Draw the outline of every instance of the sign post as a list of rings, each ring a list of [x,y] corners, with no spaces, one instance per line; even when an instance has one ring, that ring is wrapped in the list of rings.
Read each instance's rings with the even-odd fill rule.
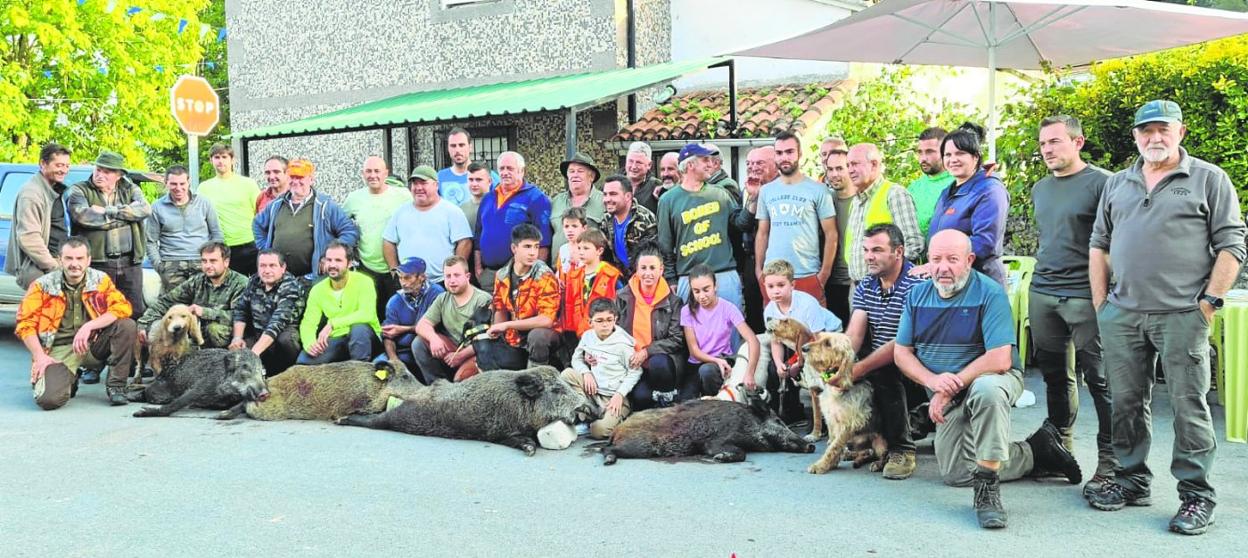
[[[219,97],[208,81],[201,77],[189,75],[184,75],[179,77],[171,89],[171,108],[173,116],[182,130],[187,134],[188,152],[188,163],[191,186],[197,191],[199,183],[198,138],[209,133],[218,124],[220,115],[219,106]]]

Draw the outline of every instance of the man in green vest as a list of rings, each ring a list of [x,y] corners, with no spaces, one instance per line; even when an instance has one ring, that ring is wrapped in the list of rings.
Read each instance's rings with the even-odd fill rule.
[[[144,310],[142,263],[146,255],[144,225],[152,210],[140,188],[126,177],[123,156],[111,151],[101,151],[95,163],[95,168],[90,177],[72,187],[68,200],[69,211],[75,232],[85,238],[90,248],[91,267],[104,271],[110,277],[132,306],[134,315],[141,315]]]
[[[940,144],[948,133],[942,127],[929,127],[919,134],[916,152],[923,175],[909,184],[907,188],[913,198],[920,232],[925,236],[928,232],[936,203],[943,192],[953,181],[951,175],[944,167],[940,151]]]
[[[844,248],[851,280],[856,284],[869,275],[864,255],[863,242],[864,232],[872,226],[888,223],[898,226],[903,234],[907,256],[918,259],[924,252],[924,236],[921,232],[917,220],[914,200],[908,191],[883,177],[883,167],[882,154],[876,145],[868,143],[853,145],[849,151],[848,159],[850,180],[857,192],[852,200],[850,217]]]

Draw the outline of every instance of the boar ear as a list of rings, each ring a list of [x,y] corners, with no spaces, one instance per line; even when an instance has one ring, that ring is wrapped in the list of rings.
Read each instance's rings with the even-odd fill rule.
[[[529,399],[534,400],[541,396],[545,388],[542,380],[539,375],[532,373],[525,373],[517,376],[515,382],[517,388],[522,395]]]
[[[393,374],[397,373],[394,366],[388,360],[385,360],[374,363],[375,372],[374,375],[378,380],[384,381]]]

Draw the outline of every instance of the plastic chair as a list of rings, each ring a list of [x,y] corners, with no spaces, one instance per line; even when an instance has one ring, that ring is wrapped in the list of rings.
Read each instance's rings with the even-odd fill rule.
[[[1002,260],[1007,272],[1007,277],[1017,277],[1017,282],[1010,294],[1021,365],[1025,371],[1028,358],[1030,329],[1028,312],[1030,283],[1035,269],[1036,261],[1035,257],[1021,256],[1003,256]]]

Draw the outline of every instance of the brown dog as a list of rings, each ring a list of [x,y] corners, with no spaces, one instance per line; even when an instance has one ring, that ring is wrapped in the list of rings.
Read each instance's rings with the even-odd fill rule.
[[[865,448],[852,454],[856,468],[873,461],[872,471],[880,470],[880,461],[887,453],[887,443],[880,434],[872,402],[873,387],[867,382],[853,383],[852,370],[856,359],[850,339],[845,334],[822,332],[814,335],[813,340],[801,347],[807,361],[803,371],[804,382],[812,389],[812,398],[818,398],[823,417],[829,429],[829,442],[823,456],[808,468],[809,473],[822,474],[838,466],[847,448]]]
[[[147,342],[148,356],[146,363],[158,377],[164,367],[175,364],[196,348],[204,344],[199,318],[186,305],[178,304],[170,307],[162,318],[152,323],[149,329]],[[134,383],[141,384],[141,373]]]
[[[814,337],[805,325],[790,318],[784,318],[777,320],[771,320],[767,325],[767,329],[772,338],[780,340],[784,345],[794,352],[801,351]],[[806,375],[804,371],[801,376],[795,379],[810,391],[812,408],[811,434],[807,436],[807,440],[813,442],[817,441],[823,437],[823,418],[819,408],[820,403],[815,390],[819,387],[821,382],[813,383],[806,382]],[[788,363],[775,363],[778,371]],[[763,351],[770,351],[764,347]],[[781,383],[782,390],[785,385]]]

